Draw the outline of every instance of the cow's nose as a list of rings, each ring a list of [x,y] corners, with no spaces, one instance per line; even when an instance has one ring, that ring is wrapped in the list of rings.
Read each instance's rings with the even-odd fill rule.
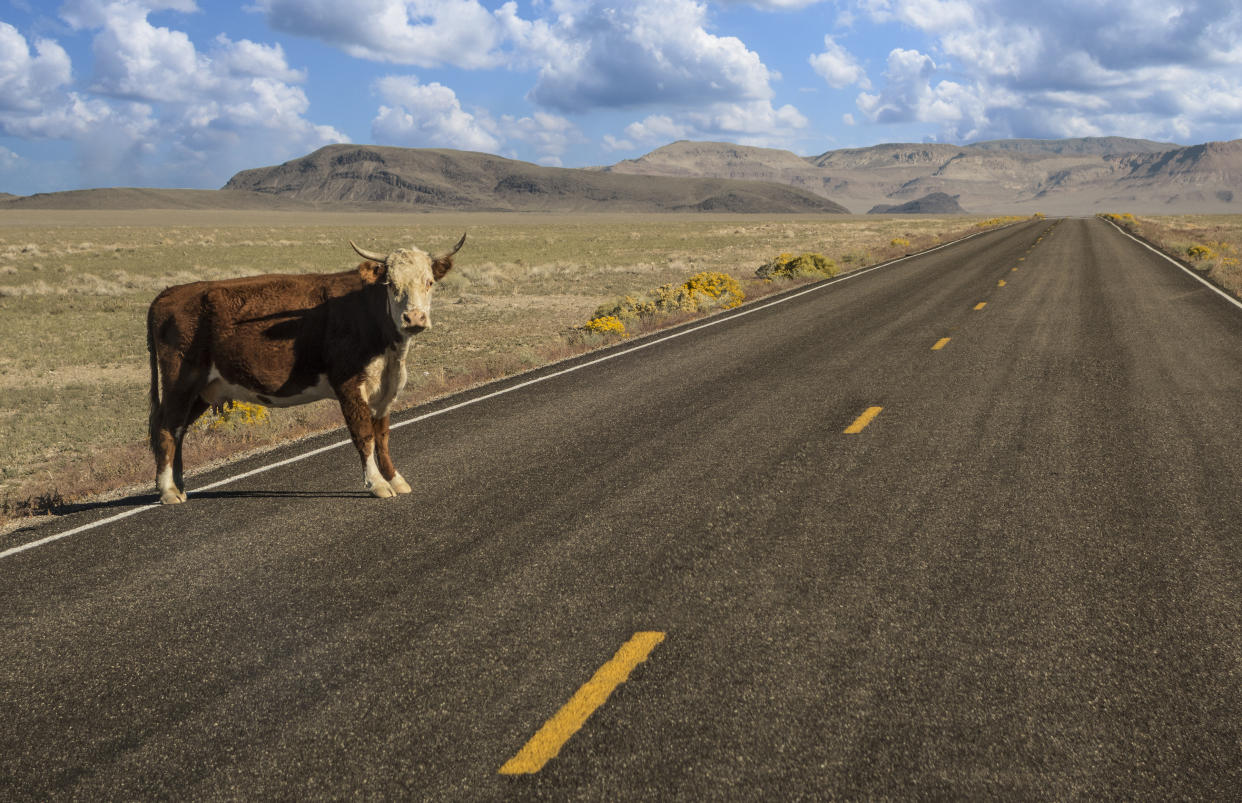
[[[416,328],[421,329],[426,329],[430,327],[429,317],[426,312],[418,311],[413,311],[403,313],[403,324],[405,328],[410,329]]]

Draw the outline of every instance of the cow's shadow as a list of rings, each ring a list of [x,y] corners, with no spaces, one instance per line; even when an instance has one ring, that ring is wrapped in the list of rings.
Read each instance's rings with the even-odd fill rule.
[[[50,519],[57,519],[74,514],[150,506],[159,504],[159,494],[150,493],[130,495],[113,499],[77,502],[60,502],[49,504],[30,516],[28,520],[14,532],[18,532],[42,525]],[[192,504],[194,500],[216,500],[260,498],[265,499],[369,499],[373,496],[367,491],[249,490],[217,490],[199,491],[189,490],[187,504]]]
[[[239,491],[217,490],[196,492],[191,490],[187,494],[190,502],[196,499],[208,500],[213,499],[283,498],[294,499],[368,499],[373,497],[369,491],[362,490],[356,491],[288,491],[276,490],[254,491]]]

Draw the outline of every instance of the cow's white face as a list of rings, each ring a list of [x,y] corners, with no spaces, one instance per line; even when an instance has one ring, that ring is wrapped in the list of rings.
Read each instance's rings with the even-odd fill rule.
[[[388,255],[386,281],[389,311],[397,328],[408,336],[429,328],[431,324],[430,309],[431,299],[435,283],[431,256],[417,249],[400,249]]]
[[[361,249],[351,241],[350,245],[361,256],[370,261],[358,267],[364,280],[369,283],[383,282],[387,291],[388,309],[394,324],[406,337],[431,327],[430,304],[434,285],[453,267],[453,256],[465,242],[465,234],[451,251],[433,258],[419,248],[399,249],[388,254],[381,254]]]

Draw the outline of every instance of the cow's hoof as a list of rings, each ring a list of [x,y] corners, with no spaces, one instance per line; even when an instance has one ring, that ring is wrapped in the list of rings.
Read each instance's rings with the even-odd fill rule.
[[[382,481],[371,484],[369,489],[372,495],[378,498],[388,498],[396,496],[396,492],[388,482]]]
[[[187,498],[184,492],[173,490],[169,490],[161,493],[160,500],[161,504],[176,504],[185,502]]]
[[[406,482],[402,476],[398,473],[389,481],[391,488],[398,494],[405,494],[413,492],[411,486]]]

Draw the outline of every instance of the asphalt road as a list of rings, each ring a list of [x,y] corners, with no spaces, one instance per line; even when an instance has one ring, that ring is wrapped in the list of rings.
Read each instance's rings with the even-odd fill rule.
[[[251,464],[191,480],[189,504],[155,509],[0,559],[0,798],[587,798],[1237,798],[1242,772],[1242,312],[1098,219],[1022,223],[394,430],[393,453],[416,493],[392,501],[366,498],[353,450],[342,447],[196,495],[194,490]],[[501,767],[637,632],[665,636],[539,772],[505,776]],[[126,510],[130,500],[55,523],[62,530]],[[5,538],[0,550],[53,532],[42,528]],[[855,435],[843,431],[874,406],[881,410]]]

